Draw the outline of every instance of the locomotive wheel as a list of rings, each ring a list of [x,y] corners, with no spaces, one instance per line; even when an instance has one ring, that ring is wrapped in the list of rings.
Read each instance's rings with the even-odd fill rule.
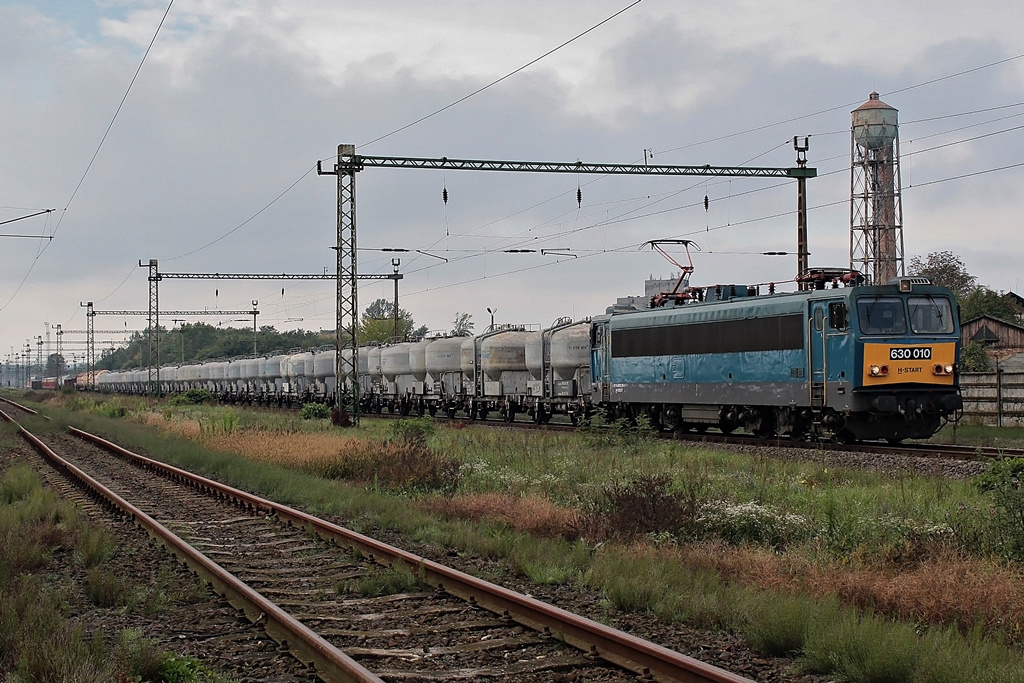
[[[662,408],[660,419],[662,428],[670,432],[683,431],[683,424],[678,407],[670,405],[667,405]]]

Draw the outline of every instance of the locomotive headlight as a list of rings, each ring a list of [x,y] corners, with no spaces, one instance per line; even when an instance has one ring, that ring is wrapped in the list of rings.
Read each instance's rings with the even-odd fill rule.
[[[954,370],[954,365],[952,364],[947,364],[944,369],[947,374],[953,374]]]
[[[875,365],[871,365],[869,369],[870,375],[873,376],[879,376],[880,372],[880,370],[879,366]]]

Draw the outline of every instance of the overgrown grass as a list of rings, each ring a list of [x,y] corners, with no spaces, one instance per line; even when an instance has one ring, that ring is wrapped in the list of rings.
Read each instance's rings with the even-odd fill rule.
[[[202,471],[269,497],[304,505],[315,513],[344,517],[347,525],[360,531],[397,530],[414,540],[506,562],[518,572],[538,582],[586,585],[604,591],[610,608],[652,611],[669,620],[741,632],[762,651],[799,653],[808,669],[851,680],[964,681],[1018,681],[1020,676],[1019,654],[1000,643],[1024,643],[1017,621],[1024,604],[1017,567],[970,541],[982,522],[971,511],[992,510],[992,497],[972,484],[900,471],[880,472],[838,469],[818,462],[786,462],[652,441],[628,429],[571,435],[533,434],[487,429],[424,429],[365,418],[361,429],[336,433],[293,431],[280,440],[263,418],[249,418],[261,424],[235,427],[231,435],[194,434],[190,437],[226,452],[209,452],[196,443],[171,440],[124,421],[115,424],[93,416],[75,416],[97,428],[119,430],[119,438],[186,468]],[[353,462],[385,464],[398,448],[409,448],[421,462],[432,451],[460,462],[458,486],[424,498],[430,487],[387,487],[367,478]],[[603,524],[605,545],[565,540],[588,514]],[[316,442],[326,463],[346,462],[347,470],[310,466],[316,456],[303,455]],[[158,417],[163,428],[172,432],[185,420],[178,412]],[[234,458],[228,449],[246,451],[252,459]],[[357,485],[323,478],[332,473]],[[889,674],[880,663],[890,660]]]
[[[59,500],[53,492],[43,488],[34,472],[25,465],[14,465],[0,474],[0,671],[8,681],[74,681],[82,683],[137,680],[159,682],[220,681],[195,660],[183,660],[164,651],[134,631],[124,631],[109,639],[101,630],[89,634],[81,623],[69,618],[68,611],[74,586],[68,577],[56,582],[42,572],[52,567],[59,556],[78,558],[87,570],[86,593],[97,606],[126,605],[131,596],[140,594],[129,579],[104,563],[109,559],[115,543],[107,531],[92,526],[71,503]]]
[[[341,583],[335,587],[338,594],[355,594],[365,597],[379,597],[423,590],[428,587],[423,578],[403,567],[396,566],[377,572],[372,572],[364,576]]]

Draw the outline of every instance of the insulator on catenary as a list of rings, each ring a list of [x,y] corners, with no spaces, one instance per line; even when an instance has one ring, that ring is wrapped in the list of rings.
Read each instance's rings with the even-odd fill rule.
[[[704,206],[706,213],[709,209],[709,198],[707,194],[706,194],[704,198]]]
[[[580,187],[578,187],[577,189],[577,193],[576,195],[578,204],[581,208],[582,198],[582,192]]]
[[[442,197],[444,204],[447,204],[448,200],[448,192],[446,188],[447,187],[443,188]]]

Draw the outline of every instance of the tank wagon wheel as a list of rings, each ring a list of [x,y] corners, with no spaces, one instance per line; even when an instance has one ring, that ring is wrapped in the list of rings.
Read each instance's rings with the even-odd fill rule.
[[[532,419],[533,422],[538,425],[545,424],[545,413],[544,408],[542,404],[537,404],[533,410]]]
[[[450,419],[455,419],[457,410],[454,406],[449,406],[446,410],[447,417]]]
[[[436,404],[432,403],[431,403],[428,408],[427,410],[430,417],[435,417],[437,412],[437,408]]]

